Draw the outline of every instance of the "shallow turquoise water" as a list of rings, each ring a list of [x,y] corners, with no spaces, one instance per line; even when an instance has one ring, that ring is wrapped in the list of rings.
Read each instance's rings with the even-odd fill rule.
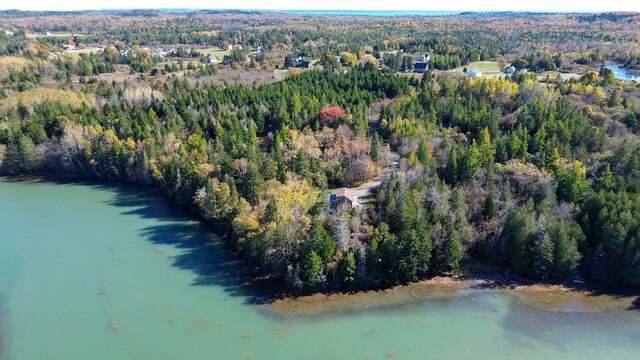
[[[551,311],[527,306],[511,295],[498,295],[489,290],[468,290],[457,297],[441,300],[417,300],[403,305],[387,306],[374,310],[344,312],[287,319],[265,314],[255,303],[255,297],[240,286],[240,264],[227,254],[217,238],[183,212],[177,210],[158,193],[144,188],[95,184],[41,184],[0,182],[0,358],[15,360],[62,359],[337,359],[497,359],[637,359],[640,355],[640,310],[609,310],[601,312]],[[469,291],[478,302],[469,302]]]

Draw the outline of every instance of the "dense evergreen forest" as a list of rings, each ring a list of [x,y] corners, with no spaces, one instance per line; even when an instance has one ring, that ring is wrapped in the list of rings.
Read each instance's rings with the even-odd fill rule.
[[[534,73],[582,62],[598,64],[608,60],[637,61],[637,51],[624,45],[639,40],[631,24],[639,17],[616,15],[589,20],[602,22],[604,31],[587,30],[585,15],[547,15],[541,19],[562,19],[567,22],[564,33],[507,30],[507,24],[535,23],[530,16],[451,17],[451,21],[475,24],[462,30],[447,27],[436,18],[433,28],[422,29],[419,18],[372,19],[370,31],[346,31],[348,19],[333,20],[322,26],[300,25],[293,16],[230,14],[212,35],[206,14],[176,16],[152,12],[129,14],[156,24],[143,33],[125,18],[122,26],[111,26],[112,15],[88,14],[99,21],[60,22],[66,14],[46,15],[29,30],[83,32],[83,41],[159,42],[176,45],[239,43],[298,51],[327,60],[323,70],[289,71],[282,81],[235,85],[189,80],[181,62],[158,69],[159,58],[105,51],[70,58],[41,56],[56,45],[51,37],[28,40],[21,24],[34,14],[4,12],[0,24],[16,29],[14,36],[0,35],[0,52],[25,62],[0,73],[0,175],[38,174],[123,181],[156,186],[177,203],[198,213],[259,271],[285,281],[291,288],[309,291],[393,286],[440,274],[457,274],[477,263],[491,264],[537,280],[563,281],[581,278],[640,286],[640,86],[615,78],[610,70],[588,71],[578,78],[540,78]],[[378,177],[392,164],[391,150],[400,156],[398,169],[387,173],[364,206],[328,212],[328,196],[333,188],[357,186]],[[529,72],[494,78],[471,78],[440,71],[475,61],[500,57],[522,64],[537,64]],[[397,67],[368,60],[391,48],[415,52],[432,52],[435,70],[411,77]],[[121,64],[154,80],[134,82],[102,79],[97,75],[114,72]],[[341,54],[343,66],[328,66],[334,56]],[[533,50],[529,45],[544,40],[549,46]],[[278,19],[286,24],[278,30],[269,27]],[[186,51],[179,56],[186,58],[199,56]],[[402,57],[392,60],[402,67]],[[601,45],[585,47],[594,40]],[[568,38],[576,41],[563,47]]]

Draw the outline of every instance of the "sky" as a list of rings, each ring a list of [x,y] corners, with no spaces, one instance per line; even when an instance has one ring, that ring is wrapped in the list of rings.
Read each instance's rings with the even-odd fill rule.
[[[280,10],[284,9],[311,10],[345,9],[350,10],[403,10],[448,11],[514,11],[575,12],[630,11],[640,12],[640,0],[531,0],[527,1],[481,0],[450,0],[446,1],[412,0],[395,0],[391,1],[375,0],[330,0],[312,1],[290,0],[245,0],[241,1],[217,0],[180,0],[93,0],[88,2],[76,0],[22,0],[18,1],[2,0],[0,4],[0,9],[41,10],[77,10],[167,8],[196,9],[263,9]]]

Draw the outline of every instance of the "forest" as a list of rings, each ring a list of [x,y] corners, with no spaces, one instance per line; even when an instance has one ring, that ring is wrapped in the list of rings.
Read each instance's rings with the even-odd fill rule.
[[[1,12],[0,26],[14,35],[0,34],[0,175],[24,174],[127,182],[158,187],[178,205],[190,209],[240,253],[255,272],[281,280],[293,291],[351,290],[395,286],[437,275],[459,275],[480,267],[503,270],[536,281],[564,282],[578,279],[640,286],[640,85],[615,78],[612,71],[599,65],[613,61],[632,69],[638,66],[638,15],[611,14],[593,18],[580,14],[468,15],[427,18],[310,18],[302,25],[298,15],[238,13],[130,13],[116,26],[113,13],[45,14]],[[382,182],[361,206],[329,212],[329,195],[338,187],[356,187],[380,177]],[[512,75],[476,78],[445,71],[486,59],[530,70]],[[267,48],[264,55],[232,50],[219,67],[204,65],[194,47],[240,44]],[[206,81],[223,71],[255,71],[269,66],[283,79],[248,84]],[[380,55],[393,48],[407,54],[430,52],[432,69],[421,75],[406,73],[412,58]],[[102,43],[104,50],[72,56],[61,55],[60,45]],[[289,69],[293,53],[319,59],[317,69]],[[155,43],[182,49],[169,60],[148,53],[144,48]],[[545,71],[586,69],[579,77],[541,76]],[[28,37],[28,32],[75,32],[83,35]],[[135,78],[101,78],[124,67]],[[392,167],[393,154],[398,154],[397,171],[384,171]],[[250,56],[245,70],[234,66]]]

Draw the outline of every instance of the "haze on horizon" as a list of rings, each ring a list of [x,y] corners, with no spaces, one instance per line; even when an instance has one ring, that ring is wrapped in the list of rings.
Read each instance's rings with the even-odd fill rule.
[[[24,0],[18,3],[14,2],[5,2],[0,5],[1,10],[13,9],[26,10],[56,10],[60,11],[73,10],[132,9],[228,9],[297,10],[363,10],[376,11],[380,10],[411,11],[522,11],[545,12],[598,12],[621,11],[640,11],[640,1],[631,1],[617,0],[592,2],[573,0],[562,1],[554,0],[541,0],[533,2],[507,2],[496,0],[475,1],[457,0],[452,0],[444,4],[433,4],[417,3],[412,0],[396,0],[391,5],[386,2],[376,2],[361,0],[354,0],[345,5],[345,1],[335,0],[327,0],[320,2],[305,2],[289,0],[277,0],[266,3],[258,0],[247,0],[243,2],[232,3],[225,1],[184,0],[178,3],[167,0],[142,0],[138,1],[124,0],[95,0],[89,3],[75,0],[44,1],[40,0]]]

